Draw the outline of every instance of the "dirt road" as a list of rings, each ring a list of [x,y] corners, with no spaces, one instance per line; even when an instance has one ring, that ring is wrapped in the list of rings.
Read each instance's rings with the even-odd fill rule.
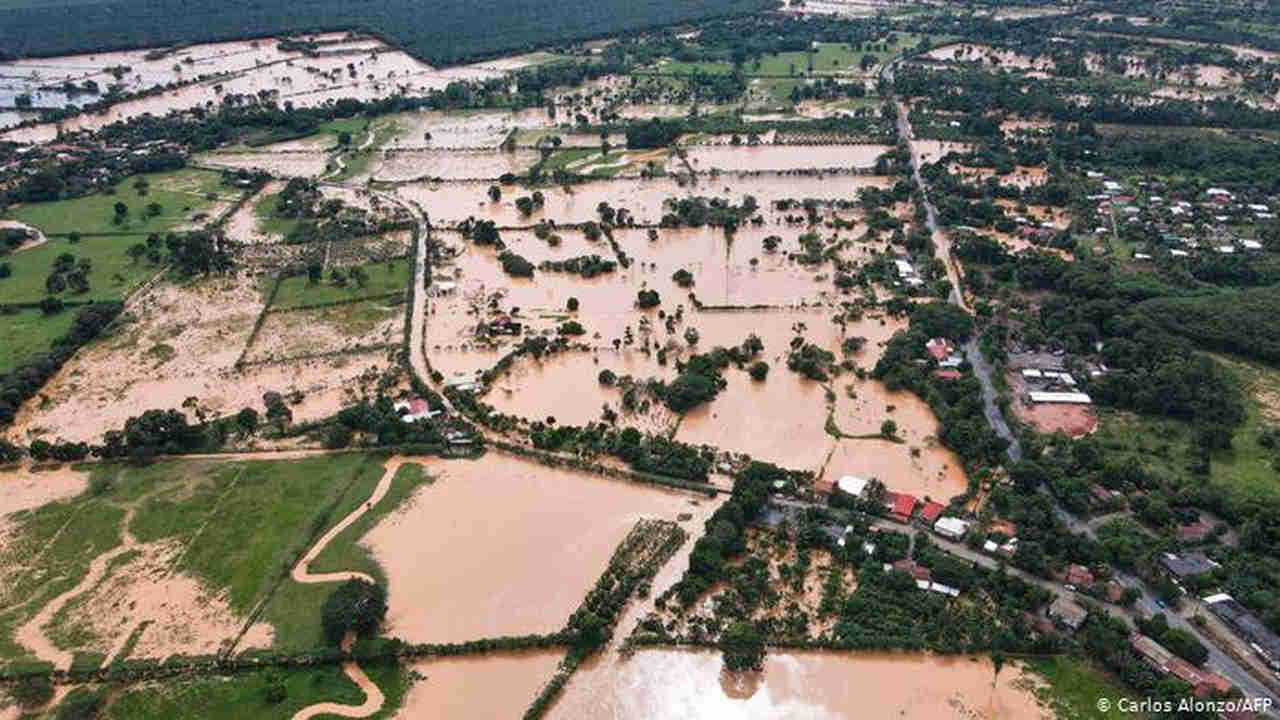
[[[395,457],[384,463],[385,472],[368,499],[345,517],[321,537],[304,555],[290,573],[293,580],[306,584],[337,582],[358,579],[373,583],[374,579],[361,571],[344,571],[325,573],[310,573],[307,568],[323,551],[331,541],[375,506],[384,498],[398,469],[407,461],[403,458]],[[308,720],[314,717],[328,714],[352,718],[369,717],[381,709],[385,701],[384,695],[355,662],[348,659],[342,665],[344,672],[365,694],[365,701],[359,705],[345,705],[329,702],[313,704],[295,713],[292,720]],[[356,639],[354,632],[348,632],[343,641],[342,647],[345,653],[350,650]]]

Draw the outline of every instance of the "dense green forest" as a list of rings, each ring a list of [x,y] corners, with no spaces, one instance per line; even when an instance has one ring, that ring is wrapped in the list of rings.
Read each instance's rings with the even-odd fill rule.
[[[769,0],[688,0],[677,3],[655,0],[644,2],[573,0],[505,0],[498,2],[465,2],[455,0],[421,3],[393,0],[382,2],[321,0],[301,6],[292,3],[239,0],[207,5],[171,0],[117,0],[90,4],[36,2],[0,5],[0,60],[5,56],[44,56],[226,40],[315,31],[359,29],[374,33],[432,63],[445,64],[605,35],[720,16],[758,11],[774,4]]]

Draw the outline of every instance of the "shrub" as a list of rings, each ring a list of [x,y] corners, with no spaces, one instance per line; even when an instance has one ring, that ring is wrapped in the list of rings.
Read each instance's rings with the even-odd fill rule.
[[[54,688],[48,677],[40,675],[23,678],[17,685],[12,687],[10,692],[21,708],[32,708],[42,706],[51,700],[54,694]]]

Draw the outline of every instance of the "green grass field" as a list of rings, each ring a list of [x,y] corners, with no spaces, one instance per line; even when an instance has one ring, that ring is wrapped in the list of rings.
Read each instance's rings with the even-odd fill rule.
[[[216,200],[234,201],[240,192],[221,185],[219,173],[193,169],[183,170],[130,177],[116,184],[114,194],[97,193],[79,198],[51,202],[22,205],[10,211],[9,216],[33,226],[48,234],[81,233],[140,233],[165,232],[190,221],[195,214],[208,211]],[[114,206],[119,201],[129,207],[124,221],[116,225]],[[140,195],[134,184],[139,177],[145,177],[150,186],[145,195]],[[158,215],[149,218],[145,211],[149,203],[158,203],[161,209]],[[207,199],[212,193],[215,200]]]
[[[368,550],[359,544],[359,540],[383,518],[403,504],[418,488],[433,481],[418,464],[407,464],[398,469],[387,494],[380,503],[336,537],[310,567],[312,572],[329,572],[347,570],[363,572],[385,584],[387,578]],[[321,609],[324,601],[335,585],[310,585],[288,582],[281,586],[265,609],[263,617],[276,628],[275,647],[288,651],[307,651],[324,642],[319,621]],[[381,475],[363,474],[331,515],[334,523],[359,507],[373,491]]]
[[[276,214],[280,193],[264,193],[254,201],[253,212],[257,222],[257,231],[270,236],[283,237],[290,234],[300,221],[296,218],[283,217]]]
[[[288,718],[304,707],[317,702],[331,702],[359,705],[365,696],[342,672],[338,665],[317,668],[297,668],[242,673],[230,676],[201,676],[132,686],[123,691],[104,717],[108,720],[168,720],[189,716],[196,709],[201,720],[248,720]],[[386,697],[386,704],[373,718],[389,718],[395,714],[412,682],[409,671],[398,664],[381,664],[362,668]],[[285,698],[277,703],[268,702],[265,690],[272,678],[278,678],[285,688]]]
[[[360,266],[368,276],[368,282],[362,289],[349,280],[344,288],[331,284],[327,276],[319,283],[313,284],[304,275],[292,276],[283,280],[272,306],[276,310],[306,305],[385,296],[392,293],[406,291],[412,276],[412,264],[404,258],[385,262],[370,263]]]
[[[63,336],[70,327],[76,315],[76,310],[68,309],[50,316],[44,315],[41,311],[32,309],[21,311],[13,315],[0,315],[0,331],[6,340],[0,347],[0,374],[10,372],[19,365],[39,354],[48,351],[53,340]]]
[[[1037,658],[1026,663],[1027,669],[1045,679],[1049,686],[1037,688],[1035,692],[1039,700],[1054,711],[1054,716],[1063,720],[1106,720],[1111,716],[1098,709],[1099,698],[1108,698],[1114,713],[1115,703],[1122,697],[1135,698],[1134,692],[1086,660],[1063,656],[1056,658]],[[1127,712],[1123,716],[1142,719],[1150,717],[1147,713]]]
[[[0,303],[35,302],[47,297],[46,281],[57,258],[64,254],[73,255],[76,261],[87,260],[92,264],[88,275],[89,291],[81,296],[68,289],[58,295],[65,300],[111,300],[120,299],[160,270],[160,266],[151,264],[144,258],[134,260],[127,255],[128,247],[146,240],[144,235],[86,237],[74,244],[64,237],[52,237],[46,243],[5,257],[4,261],[12,265],[12,276],[0,280]]]
[[[1215,453],[1211,459],[1210,482],[1239,499],[1280,499],[1280,481],[1275,474],[1280,462],[1280,454],[1261,446],[1257,441],[1263,429],[1280,425],[1280,370],[1256,363],[1222,356],[1214,356],[1237,376],[1244,390],[1246,415],[1244,423],[1234,432],[1232,449]],[[1104,409],[1099,412],[1100,423],[1097,438],[1110,447],[1139,455],[1155,474],[1164,477],[1180,477],[1198,483],[1188,473],[1188,451],[1195,436],[1190,424],[1182,421],[1141,416],[1131,413]]]
[[[135,514],[129,529],[141,544],[172,539],[186,548],[177,567],[202,579],[211,591],[222,593],[234,611],[244,616],[265,599],[301,553],[348,508],[362,502],[383,471],[381,458],[365,454],[347,454],[288,461],[219,462],[209,461],[165,461],[143,468],[116,465],[93,468],[89,491],[81,496],[12,515],[15,539],[0,552],[0,567],[27,569],[6,578],[0,598],[0,643],[0,659],[33,659],[12,640],[14,630],[56,595],[78,585],[93,558],[119,545],[122,519],[131,507]],[[331,587],[299,586],[315,607],[315,615],[294,615],[292,621],[319,634],[319,607]],[[64,617],[55,638],[92,640],[91,624],[73,622],[71,612]],[[14,603],[13,598],[31,599],[30,603]],[[58,532],[63,527],[74,527],[74,532]],[[337,503],[343,503],[338,511],[328,512]]]

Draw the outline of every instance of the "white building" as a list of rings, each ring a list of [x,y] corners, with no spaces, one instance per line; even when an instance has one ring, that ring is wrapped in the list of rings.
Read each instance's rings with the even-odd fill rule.
[[[866,488],[869,483],[869,479],[859,477],[850,475],[845,475],[838,480],[837,486],[840,490],[856,497],[861,497]]]
[[[934,524],[934,531],[946,538],[953,540],[960,540],[967,532],[968,526],[967,522],[958,518],[950,517],[942,517]]]
[[[1033,391],[1028,394],[1032,402],[1050,404],[1056,403],[1063,404],[1091,404],[1091,400],[1090,396],[1084,393],[1076,392],[1055,392]]]

